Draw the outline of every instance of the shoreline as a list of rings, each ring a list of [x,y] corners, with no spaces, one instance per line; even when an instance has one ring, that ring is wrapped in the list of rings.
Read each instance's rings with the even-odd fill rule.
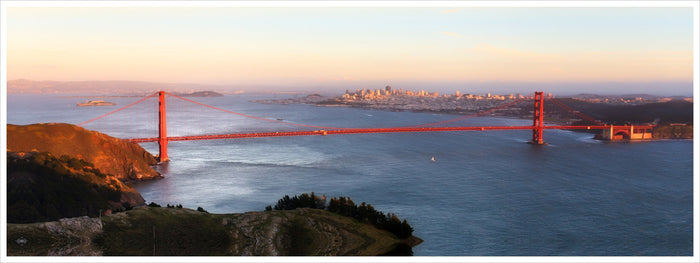
[[[371,110],[389,112],[403,112],[422,113],[426,113],[446,115],[466,116],[467,115],[479,113],[479,111],[469,112],[459,112],[452,110],[444,110],[438,111],[426,109],[420,110],[415,110],[392,108],[389,109],[381,108],[368,107],[352,105],[344,104],[327,104],[305,103],[265,103],[258,101],[249,101],[252,102],[262,104],[290,105],[296,104],[297,105],[306,105],[318,107],[340,107],[355,108],[365,110]],[[531,117],[527,116],[498,115],[489,115],[485,114],[482,116],[474,116],[477,117],[492,117],[497,118],[510,119],[531,120]]]

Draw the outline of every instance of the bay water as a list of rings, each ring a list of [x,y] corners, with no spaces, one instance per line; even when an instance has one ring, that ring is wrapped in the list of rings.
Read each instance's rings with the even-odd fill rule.
[[[147,201],[162,204],[180,204],[190,208],[201,207],[212,213],[238,213],[262,210],[284,196],[313,192],[331,197],[346,196],[358,203],[365,202],[386,213],[394,213],[409,223],[424,242],[413,249],[415,256],[687,256],[693,253],[693,140],[666,140],[639,142],[606,142],[593,140],[590,133],[547,129],[544,133],[545,146],[528,145],[531,131],[475,131],[309,136],[170,142],[168,150],[171,161],[155,167],[164,175],[163,179],[133,183]],[[266,99],[273,95],[230,95],[223,97],[192,99],[231,111],[290,122],[332,127],[385,127],[414,125],[450,119],[457,116],[427,113],[376,111],[352,108],[262,104],[250,102],[255,99]],[[108,98],[118,106],[92,107],[75,107],[85,99],[53,95],[10,95],[8,99],[7,119],[10,124],[53,122],[80,123],[135,101],[139,98]],[[208,111],[195,110],[196,105],[182,104],[179,109],[184,115],[173,114],[167,125],[174,127],[187,125],[191,129],[224,131],[238,124],[223,120],[212,120]],[[530,125],[531,120],[486,117],[471,119],[476,125]],[[154,154],[158,154],[158,144],[144,142],[143,147]],[[128,137],[130,130],[107,133],[116,137]],[[127,113],[126,120],[135,119],[136,113]],[[149,117],[157,118],[156,113],[143,113]],[[188,121],[178,125],[178,117]]]

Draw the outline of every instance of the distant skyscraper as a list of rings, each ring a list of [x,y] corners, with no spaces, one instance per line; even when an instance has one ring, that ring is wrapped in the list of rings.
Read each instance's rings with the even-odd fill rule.
[[[460,92],[458,91],[456,91],[455,94],[456,97],[459,97],[460,96]]]
[[[392,89],[391,86],[387,85],[385,88],[385,90],[389,92],[390,93]]]

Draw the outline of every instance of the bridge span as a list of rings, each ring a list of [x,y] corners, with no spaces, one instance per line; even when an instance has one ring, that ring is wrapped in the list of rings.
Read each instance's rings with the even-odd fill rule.
[[[432,132],[459,131],[485,131],[508,130],[532,130],[532,137],[529,143],[537,145],[542,145],[546,144],[543,139],[543,131],[549,129],[582,130],[602,130],[603,138],[611,140],[622,139],[635,139],[640,130],[643,134],[642,139],[651,138],[651,130],[654,126],[647,125],[643,126],[614,126],[605,124],[590,117],[550,97],[554,105],[575,116],[579,120],[578,125],[544,125],[544,99],[543,92],[535,92],[532,111],[532,125],[520,126],[446,126],[447,124],[492,113],[498,110],[506,109],[525,100],[516,100],[474,114],[463,116],[449,120],[411,126],[374,128],[359,128],[329,127],[291,123],[252,116],[219,108],[198,102],[163,91],[159,91],[121,108],[79,124],[81,126],[110,115],[135,105],[149,98],[158,96],[157,118],[158,122],[158,136],[130,138],[124,139],[136,143],[159,142],[159,153],[158,158],[160,162],[168,161],[167,146],[169,141],[185,141],[269,137],[306,136],[379,133]],[[166,115],[166,95],[207,108],[263,122],[292,126],[305,129],[293,131],[283,129],[255,132],[236,132],[221,134],[204,134],[181,136],[168,136],[168,131]],[[581,124],[581,121],[586,121],[586,124]]]
[[[305,136],[322,135],[354,134],[375,133],[392,133],[415,132],[434,132],[457,131],[482,131],[505,130],[532,130],[533,126],[483,126],[481,127],[436,127],[414,128],[364,128],[337,130],[292,131],[255,133],[224,134],[218,135],[182,136],[173,136],[167,137],[167,141],[180,141],[203,140],[226,139],[265,137]],[[599,130],[606,129],[610,126],[575,126],[565,125],[555,126],[544,126],[543,129],[557,129],[580,130]],[[155,142],[159,142],[160,137],[153,137],[149,138],[142,138],[124,139],[133,142],[138,143]]]

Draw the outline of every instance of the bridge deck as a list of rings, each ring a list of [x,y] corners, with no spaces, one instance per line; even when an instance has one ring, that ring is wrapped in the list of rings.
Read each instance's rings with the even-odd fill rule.
[[[534,126],[485,126],[481,127],[430,127],[408,128],[360,128],[352,129],[330,130],[298,131],[267,132],[257,133],[244,133],[232,134],[210,135],[188,136],[176,136],[167,138],[168,141],[180,141],[201,140],[224,139],[248,138],[259,137],[273,137],[296,136],[326,135],[347,134],[380,133],[420,132],[462,131],[475,131],[498,130],[532,130]],[[607,125],[591,126],[580,126],[554,125],[552,126],[543,126],[543,129],[558,129],[581,130],[598,130],[611,128]],[[138,143],[149,142],[158,142],[158,137],[150,138],[132,138],[126,140]],[[634,126],[641,128],[648,126]]]

